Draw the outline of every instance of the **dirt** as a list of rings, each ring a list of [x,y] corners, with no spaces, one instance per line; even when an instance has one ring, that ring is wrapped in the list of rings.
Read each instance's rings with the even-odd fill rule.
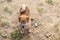
[[[55,30],[55,26],[53,25],[56,25],[59,21],[60,23],[60,0],[53,0],[53,5],[49,4],[46,2],[48,0],[12,0],[12,2],[7,2],[7,0],[0,0],[0,15],[1,15],[5,18],[1,18],[1,19],[4,23],[5,21],[9,22],[9,27],[5,28],[6,27],[0,27],[0,31],[1,31],[3,35],[6,35],[10,38],[5,38],[7,39],[3,38],[0,40],[11,40],[10,33],[14,31],[15,29],[19,29],[17,27],[19,23],[18,22],[19,10],[22,4],[25,4],[29,7],[30,11],[30,18],[34,18],[35,22],[36,21],[40,20],[39,24],[40,23],[42,24],[40,25],[39,26],[35,28],[34,26],[30,25],[31,27],[32,33],[28,35],[30,36],[22,39],[23,40],[60,40],[60,28],[60,26],[58,30],[59,30],[57,33]],[[10,9],[11,9],[12,13],[13,14],[10,14],[4,11],[4,8],[7,7]],[[43,12],[42,13],[38,12],[38,9],[36,8],[40,7],[43,8]],[[40,6],[39,6],[40,4],[38,3],[42,3],[44,5]],[[48,38],[47,36],[48,34]],[[30,21],[30,23],[31,23],[31,22]],[[49,35],[50,35],[50,36],[49,37]]]

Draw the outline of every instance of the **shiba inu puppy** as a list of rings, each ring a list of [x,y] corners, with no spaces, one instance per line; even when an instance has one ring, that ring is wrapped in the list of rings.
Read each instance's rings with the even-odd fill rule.
[[[29,21],[30,11],[28,7],[27,7],[24,3],[21,7],[20,11],[19,22],[23,23],[27,23]]]
[[[29,22],[30,12],[29,8],[24,4],[23,3],[20,9],[19,21],[19,22],[21,26],[19,27],[22,29],[20,29],[22,33],[27,34],[29,31],[29,26],[27,26]]]

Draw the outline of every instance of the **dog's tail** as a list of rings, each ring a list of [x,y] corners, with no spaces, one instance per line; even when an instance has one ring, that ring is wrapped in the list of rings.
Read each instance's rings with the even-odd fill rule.
[[[21,12],[25,11],[27,6],[24,4],[22,4],[21,7]]]

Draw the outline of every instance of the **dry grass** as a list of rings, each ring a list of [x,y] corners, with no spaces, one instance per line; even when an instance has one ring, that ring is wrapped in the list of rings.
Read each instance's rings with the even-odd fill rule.
[[[36,28],[33,26],[31,27],[32,32],[34,34],[37,33],[37,32],[40,33],[38,34],[41,38],[40,40],[43,40],[44,39],[44,40],[58,40],[56,39],[57,37],[60,36],[58,35],[60,30],[59,26],[60,24],[57,23],[58,21],[60,21],[60,12],[59,12],[60,11],[59,8],[56,7],[60,7],[60,0],[39,0],[37,1],[37,0],[7,0],[1,3],[0,3],[0,13],[1,15],[0,15],[0,19],[2,19],[4,26],[6,25],[8,28],[2,27],[0,29],[3,30],[3,33],[4,33],[4,31],[7,31],[7,33],[4,34],[9,34],[7,36],[10,36],[9,39],[7,38],[5,39],[3,38],[3,40],[9,40],[13,38],[14,39],[14,37],[10,36],[10,33],[12,33],[13,35],[15,35],[15,33],[11,31],[14,31],[14,28],[13,27],[15,27],[15,29],[17,28],[18,29],[17,26],[19,22],[14,20],[18,20],[18,15],[19,15],[19,9],[24,2],[30,8],[31,15],[30,15],[31,18],[33,17],[34,18],[34,23],[35,23],[35,20],[38,21],[37,19],[41,19],[41,22],[39,22],[39,25],[40,27],[38,27]],[[58,35],[59,36],[53,37],[51,35],[52,39],[51,38],[46,38],[43,34],[46,33],[46,34],[49,34],[50,32],[52,33],[53,32],[56,33],[56,35]],[[37,37],[37,34],[33,37],[31,36],[27,38],[27,40],[29,40],[28,38],[30,38],[30,40],[37,40],[36,38],[39,38]],[[49,16],[48,18],[45,18],[46,15]],[[53,30],[51,30],[53,26]],[[51,4],[54,4],[54,5],[51,5]],[[41,27],[41,25],[44,25]],[[58,15],[59,17],[57,18]],[[7,22],[5,22],[7,20]],[[45,31],[44,29],[46,29]],[[32,39],[30,37],[32,37]],[[58,4],[55,4],[58,3]],[[6,17],[6,18],[3,18]],[[48,31],[48,32],[45,32]],[[12,7],[10,8],[10,7]],[[4,15],[2,16],[2,15]],[[40,16],[40,15],[42,15]],[[8,18],[6,19],[6,18]],[[53,31],[53,30],[55,30]],[[30,34],[30,35],[32,35]],[[24,37],[24,38],[26,38]],[[9,22],[8,22],[9,21]],[[17,22],[17,23],[16,22]],[[55,24],[55,25],[54,25]],[[39,35],[40,34],[40,35]],[[55,36],[55,35],[54,35]],[[25,40],[26,40],[26,39]],[[60,39],[59,40],[60,40]]]
[[[48,5],[49,4],[52,4],[53,2],[53,0],[47,0]]]
[[[43,8],[38,7],[40,8],[36,9],[38,10],[38,12],[42,13],[43,12]]]
[[[12,9],[8,7],[5,7],[4,10],[4,12],[9,13],[11,16],[12,12]]]
[[[2,26],[7,28],[8,26],[9,28],[9,22],[7,20],[5,23],[4,21]]]
[[[7,2],[12,2],[12,0],[7,0]]]

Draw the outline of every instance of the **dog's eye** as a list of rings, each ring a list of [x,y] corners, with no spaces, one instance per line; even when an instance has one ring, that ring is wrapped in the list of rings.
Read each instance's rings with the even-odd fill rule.
[[[26,19],[29,20],[29,18]]]

